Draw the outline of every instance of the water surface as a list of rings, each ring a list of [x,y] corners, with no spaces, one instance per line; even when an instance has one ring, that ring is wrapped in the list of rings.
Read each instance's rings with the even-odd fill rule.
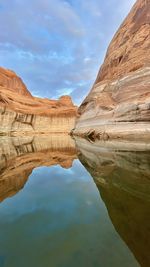
[[[114,149],[99,149],[88,143],[75,142],[69,136],[57,135],[53,136],[17,138],[0,138],[0,145],[0,260],[0,266],[9,267],[49,267],[86,267],[132,267],[143,266],[148,267],[150,262],[149,250],[150,246],[150,171],[150,156],[149,151],[122,151]]]

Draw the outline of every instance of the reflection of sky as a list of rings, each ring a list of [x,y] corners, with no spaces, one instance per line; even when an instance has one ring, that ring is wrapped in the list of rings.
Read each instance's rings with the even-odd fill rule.
[[[13,267],[20,267],[29,266],[44,267],[48,266],[57,267],[61,266],[68,267],[84,266],[94,267],[103,266],[108,267],[112,266],[119,267],[137,266],[131,254],[114,229],[111,223],[104,205],[101,199],[98,191],[91,177],[77,159],[75,160],[72,168],[67,170],[58,166],[38,168],[34,170],[24,188],[17,194],[13,197],[6,200],[0,204],[0,266]]]
[[[18,73],[23,79],[32,93],[37,96],[56,98],[63,94],[67,94],[71,95],[76,103],[80,103],[89,90],[92,83],[96,76],[99,66],[102,62],[107,47],[114,33],[133,4],[136,0],[111,0],[107,1],[97,0],[32,0],[1,0],[0,7],[0,61],[2,66],[12,69]]]

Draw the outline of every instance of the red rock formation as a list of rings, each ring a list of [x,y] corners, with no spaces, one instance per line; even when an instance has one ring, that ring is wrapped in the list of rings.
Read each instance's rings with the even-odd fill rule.
[[[7,90],[13,91],[20,95],[26,96],[28,97],[32,97],[32,96],[21,79],[13,71],[5,69],[1,67],[0,68],[0,88],[3,87]]]
[[[58,100],[53,100],[38,98],[31,95],[22,81],[14,72],[0,68],[0,132],[31,132],[53,132],[57,131],[68,132],[74,127],[75,120],[77,112],[77,108],[72,102],[71,98],[68,96],[63,96]]]
[[[101,67],[93,87],[91,91],[79,108],[80,118],[77,122],[75,134],[83,135],[94,130],[94,135],[99,137],[106,133],[108,138],[123,138],[132,139],[136,137],[139,138],[145,138],[150,136],[150,127],[149,123],[150,119],[150,0],[137,0],[131,11],[115,35],[109,47],[103,64]]]
[[[115,35],[107,51],[104,63],[100,69],[95,83],[97,83],[106,80],[110,80],[117,79],[125,75],[133,72],[143,67],[149,66],[150,62],[150,1],[138,0],[132,9],[127,18],[123,23]]]

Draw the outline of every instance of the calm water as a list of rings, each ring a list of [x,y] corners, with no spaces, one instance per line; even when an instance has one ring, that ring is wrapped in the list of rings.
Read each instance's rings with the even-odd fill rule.
[[[149,151],[119,151],[95,147],[89,143],[76,142],[76,148],[73,140],[69,137],[60,135],[48,137],[12,138],[1,138],[0,143],[0,261],[0,267],[118,267],[150,266],[150,259],[149,253],[150,245],[150,156]]]

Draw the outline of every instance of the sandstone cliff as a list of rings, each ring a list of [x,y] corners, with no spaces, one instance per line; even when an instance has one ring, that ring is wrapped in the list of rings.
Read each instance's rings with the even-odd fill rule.
[[[32,96],[21,79],[13,71],[0,67],[0,88],[5,88],[5,90],[9,90],[13,92],[13,91],[19,94],[20,95],[31,97],[33,97]]]
[[[40,135],[24,137],[1,137],[0,140],[0,202],[6,198],[14,195],[23,188],[29,177],[33,169],[42,166],[48,166],[59,165],[64,168],[70,168],[74,159],[76,159],[76,151],[74,142],[69,135],[57,134],[48,136]]]
[[[14,72],[0,68],[0,133],[2,134],[7,133],[12,134],[27,133],[31,133],[60,132],[69,132],[74,126],[76,115],[77,107],[73,105],[71,98],[68,96],[63,96],[58,100],[41,99],[41,98],[34,97],[31,95],[22,81]]]
[[[115,35],[109,47],[103,64],[101,67],[95,82],[91,91],[82,104],[79,109],[80,117],[77,122],[74,134],[85,135],[100,139],[117,138],[133,139],[150,138],[150,0],[137,0],[131,11]]]

